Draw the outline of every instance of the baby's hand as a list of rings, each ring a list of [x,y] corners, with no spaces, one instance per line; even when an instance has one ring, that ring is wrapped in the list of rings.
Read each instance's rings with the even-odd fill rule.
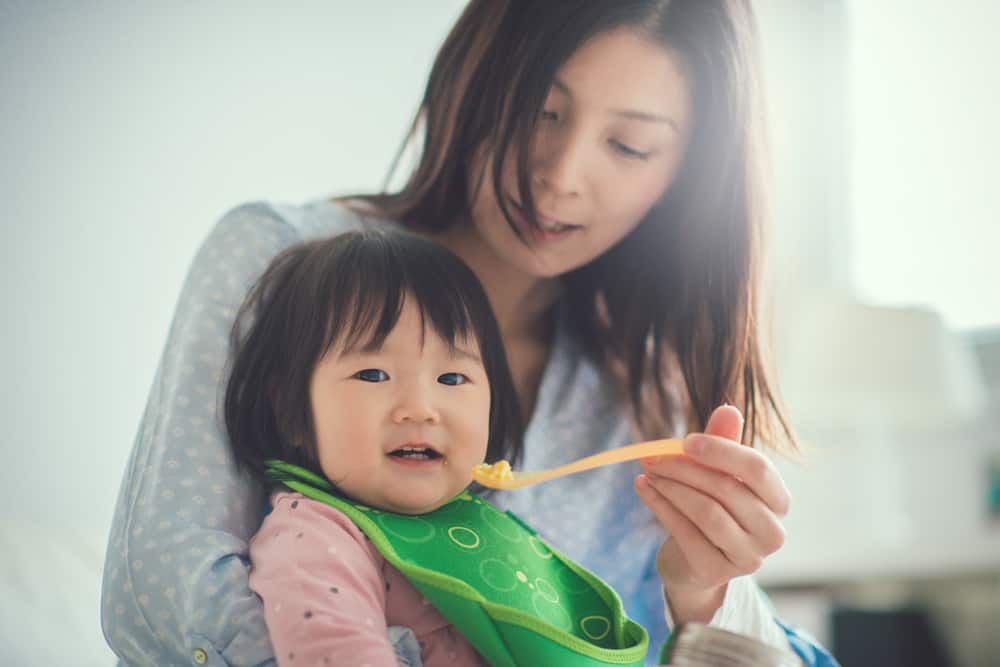
[[[642,460],[645,473],[636,478],[636,490],[670,536],[658,552],[657,565],[675,623],[708,622],[722,603],[728,582],[735,577],[756,572],[765,558],[783,545],[785,533],[780,521],[789,511],[790,496],[778,472],[768,459],[754,449],[740,445],[743,417],[734,406],[722,406],[713,412],[703,434],[691,434],[685,440],[685,455]]]

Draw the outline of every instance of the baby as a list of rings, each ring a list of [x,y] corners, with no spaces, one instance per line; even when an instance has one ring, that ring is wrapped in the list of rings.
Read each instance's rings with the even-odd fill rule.
[[[278,483],[270,498],[271,510],[250,545],[250,586],[264,601],[266,623],[279,665],[364,665],[384,667],[422,662],[423,666],[488,664],[481,651],[508,652],[488,629],[474,645],[455,625],[476,614],[453,611],[447,619],[434,605],[450,605],[428,581],[460,593],[459,603],[496,594],[495,608],[514,606],[515,587],[528,595],[527,611],[507,613],[514,627],[545,625],[530,616],[537,613],[565,623],[563,644],[574,646],[596,638],[593,651],[602,656],[625,646],[640,659],[645,653],[645,633],[637,626],[612,632],[614,614],[588,614],[579,628],[563,607],[573,603],[544,577],[528,582],[512,551],[497,559],[471,553],[482,547],[477,522],[522,542],[553,564],[564,559],[516,521],[466,491],[473,467],[485,460],[517,460],[520,450],[520,415],[500,335],[485,294],[472,272],[451,252],[433,242],[403,232],[355,232],[292,247],[275,259],[250,293],[234,326],[232,366],[225,401],[225,419],[236,464],[261,478]],[[432,519],[447,510],[453,527],[444,530],[456,552],[469,551],[472,559],[445,562],[405,531],[434,525]],[[557,574],[575,590],[600,591],[578,604],[598,606],[618,597],[593,576],[567,561]],[[406,657],[390,639],[390,628],[409,628],[419,642],[419,656]],[[492,589],[482,595],[463,580],[488,579]]]

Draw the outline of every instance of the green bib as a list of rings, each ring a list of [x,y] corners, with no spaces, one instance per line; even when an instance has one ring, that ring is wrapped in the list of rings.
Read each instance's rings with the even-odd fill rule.
[[[297,466],[278,461],[268,461],[267,477],[312,499],[331,505],[352,520],[368,537],[386,560],[400,571],[440,611],[494,667],[513,667],[528,665],[595,667],[602,665],[643,665],[649,640],[646,630],[625,615],[620,598],[602,580],[556,551],[513,515],[466,491],[431,513],[413,516],[376,510],[331,494],[333,488],[327,480]]]

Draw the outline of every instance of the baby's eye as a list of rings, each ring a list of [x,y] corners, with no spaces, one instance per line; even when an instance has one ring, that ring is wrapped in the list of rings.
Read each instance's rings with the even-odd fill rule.
[[[366,382],[382,382],[386,381],[390,378],[387,373],[379,369],[364,369],[351,376]]]
[[[469,381],[468,377],[463,374],[455,372],[451,372],[439,376],[438,381],[440,383],[453,386],[463,384]]]

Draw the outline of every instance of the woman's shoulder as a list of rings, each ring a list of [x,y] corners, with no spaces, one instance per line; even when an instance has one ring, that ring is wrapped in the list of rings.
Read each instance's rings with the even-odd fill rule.
[[[272,259],[287,248],[301,242],[334,236],[351,231],[377,227],[390,228],[400,227],[397,223],[360,212],[338,201],[326,199],[299,204],[290,204],[261,201],[245,203],[232,208],[219,218],[199,247],[189,274],[189,279],[195,286],[208,285],[212,293],[218,292],[220,283],[232,287],[232,298],[242,299],[248,286],[261,274]]]
[[[325,198],[297,204],[258,201],[245,203],[232,208],[218,220],[209,238],[217,238],[229,245],[245,245],[259,239],[266,243],[275,241],[287,243],[327,237],[350,231],[371,228],[376,226],[398,227],[397,223],[377,216],[374,211],[349,204],[339,200]]]

